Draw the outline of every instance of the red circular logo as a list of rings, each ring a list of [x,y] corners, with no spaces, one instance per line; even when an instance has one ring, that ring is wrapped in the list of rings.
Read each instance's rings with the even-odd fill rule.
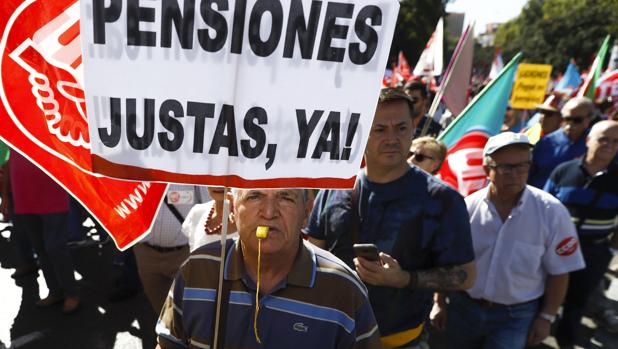
[[[578,246],[578,242],[577,238],[573,237],[568,237],[560,242],[557,246],[556,249],[556,253],[560,256],[568,256],[572,254],[577,250]]]
[[[51,154],[87,171],[91,171],[90,145],[83,87],[83,76],[79,21],[80,10],[78,0],[35,1],[27,0],[20,4],[12,14],[6,24],[0,45],[0,95],[3,105],[12,121],[33,143]]]

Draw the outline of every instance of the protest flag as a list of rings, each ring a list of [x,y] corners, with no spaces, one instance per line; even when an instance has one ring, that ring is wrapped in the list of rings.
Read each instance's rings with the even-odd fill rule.
[[[602,69],[609,46],[610,39],[610,35],[607,35],[602,44],[594,61],[590,68],[585,80],[579,90],[577,96],[580,97],[587,97],[594,101],[595,95],[595,90],[598,82],[601,76]]]
[[[427,43],[413,71],[413,75],[418,76],[438,76],[442,74],[443,66],[443,19],[440,18],[433,33]]]
[[[486,185],[486,176],[482,167],[482,150],[488,138],[498,133],[501,127],[508,104],[516,71],[523,54],[519,53],[508,63],[495,79],[490,82],[470,103],[438,138],[445,143],[448,149],[447,157],[439,173],[441,179],[455,188],[464,196],[468,195],[480,189]]]
[[[444,86],[443,99],[447,107],[451,112],[454,117],[458,116],[465,107],[468,101],[470,80],[472,69],[474,46],[474,41],[472,33],[472,26],[468,26],[460,38],[443,78]]]
[[[468,98],[469,85],[472,67],[473,50],[474,44],[471,33],[472,26],[468,26],[460,38],[442,79],[428,112],[429,117],[438,121],[443,114],[444,107],[440,107],[442,101],[455,117],[465,108]],[[420,136],[426,135],[430,123],[425,123],[421,131]],[[440,108],[441,112],[437,112]]]
[[[562,93],[566,95],[571,95],[580,85],[582,81],[581,77],[574,60],[572,58],[564,74],[560,80],[554,88],[554,91]]]
[[[504,66],[500,48],[496,48],[495,54],[488,77],[489,81],[495,79],[502,70]]]
[[[401,51],[400,50],[398,57],[398,62],[397,69],[405,81],[408,81],[412,76],[411,72],[411,68],[403,52]]]
[[[110,235],[118,248],[124,250],[135,243],[149,232],[168,185],[155,183],[122,181],[93,174],[90,151],[91,147],[87,116],[85,112],[79,24],[80,17],[79,2],[73,0],[35,1],[9,0],[3,2],[0,11],[0,21],[3,33],[0,43],[0,124],[0,139],[32,162],[53,179],[85,207]]]

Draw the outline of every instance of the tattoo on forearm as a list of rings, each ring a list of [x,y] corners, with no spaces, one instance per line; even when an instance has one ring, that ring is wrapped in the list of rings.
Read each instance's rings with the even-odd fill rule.
[[[468,276],[467,270],[460,266],[453,266],[451,267],[441,267],[423,271],[418,271],[417,288],[438,291],[457,290],[461,289]]]

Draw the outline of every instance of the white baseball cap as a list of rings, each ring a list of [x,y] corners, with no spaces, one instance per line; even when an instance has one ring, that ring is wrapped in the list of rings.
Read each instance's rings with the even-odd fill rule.
[[[532,147],[533,145],[525,134],[509,132],[503,132],[489,138],[483,150],[483,156],[491,155],[498,150],[507,146],[515,144],[524,144]]]

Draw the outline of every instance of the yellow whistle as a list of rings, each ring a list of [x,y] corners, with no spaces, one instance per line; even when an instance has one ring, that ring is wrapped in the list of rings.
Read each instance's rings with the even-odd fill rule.
[[[269,227],[267,226],[258,226],[256,232],[256,237],[260,239],[266,238],[268,235]]]

